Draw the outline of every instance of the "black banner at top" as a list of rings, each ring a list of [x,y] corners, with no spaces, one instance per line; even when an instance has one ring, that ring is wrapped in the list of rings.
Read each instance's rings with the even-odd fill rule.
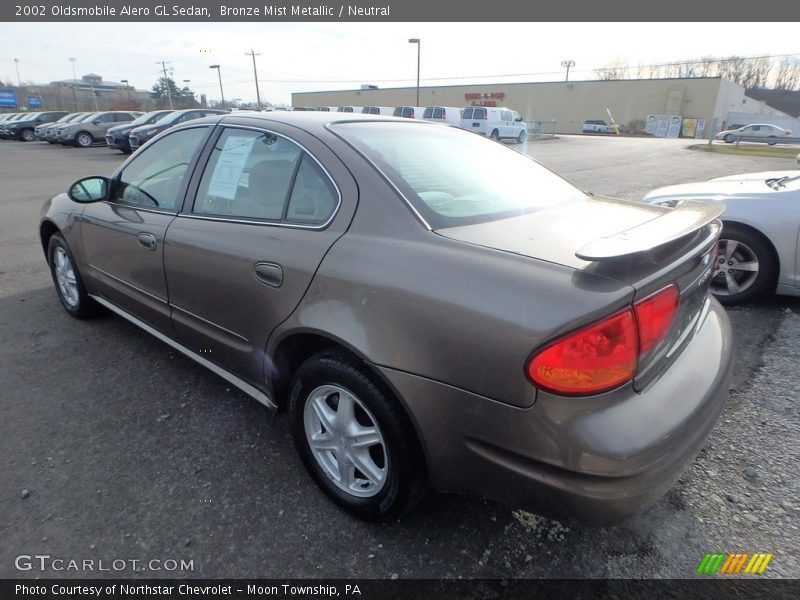
[[[416,22],[555,22],[680,21],[684,22],[737,21],[745,22],[774,20],[779,17],[782,23],[800,20],[800,3],[781,0],[761,0],[757,5],[727,2],[723,0],[672,0],[668,3],[644,2],[638,0],[570,1],[566,2],[502,0],[387,0],[168,0],[160,2],[156,0],[12,0],[0,4],[0,21],[39,22],[134,22],[138,21],[251,22]],[[724,31],[710,30],[709,35],[725,35]]]

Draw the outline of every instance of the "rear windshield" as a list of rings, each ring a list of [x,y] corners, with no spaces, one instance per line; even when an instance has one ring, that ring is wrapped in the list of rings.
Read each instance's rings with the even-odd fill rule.
[[[360,123],[336,123],[330,127],[375,164],[434,229],[479,223],[526,214],[584,198],[585,194],[527,156],[505,146],[460,129],[429,126],[419,123]]]

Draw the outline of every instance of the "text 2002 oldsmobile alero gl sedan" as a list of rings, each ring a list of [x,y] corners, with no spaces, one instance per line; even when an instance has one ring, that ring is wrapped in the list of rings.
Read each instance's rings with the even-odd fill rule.
[[[336,503],[364,518],[379,519],[409,511],[428,489],[475,493],[519,507],[577,522],[610,522],[637,511],[664,493],[699,449],[722,411],[727,396],[732,352],[730,327],[724,311],[708,292],[723,206],[685,202],[677,209],[591,197],[513,149],[456,128],[392,118],[303,112],[213,116],[165,132],[122,165],[112,177],[87,177],[47,203],[41,223],[41,239],[61,303],[70,315],[84,318],[103,305],[191,357],[267,405],[288,411],[298,452],[314,480]]]

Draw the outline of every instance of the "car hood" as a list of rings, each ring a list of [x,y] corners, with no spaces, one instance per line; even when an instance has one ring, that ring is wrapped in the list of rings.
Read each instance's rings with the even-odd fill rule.
[[[148,124],[150,125],[145,125],[139,126],[131,130],[131,133],[139,134],[146,133],[152,130],[159,130],[159,127],[153,124]]]
[[[768,179],[772,179],[786,177],[794,177],[800,175],[800,170],[792,170],[789,169],[781,171],[769,171],[741,174],[733,175],[714,178],[708,181],[741,181],[756,180],[765,181]]]
[[[729,201],[737,197],[769,196],[775,194],[776,190],[767,185],[766,181],[769,177],[760,177],[751,179],[725,179],[675,185],[658,188],[647,193],[643,198],[643,202],[652,202],[665,199],[672,199],[708,201]],[[786,172],[776,172],[776,177],[781,177],[787,174]]]
[[[124,133],[132,129],[132,127],[128,124],[124,124],[122,125],[118,125],[110,128],[107,133]]]
[[[606,198],[590,197],[584,200],[549,208],[525,215],[480,224],[440,229],[435,232],[449,238],[547,261],[582,270],[593,261],[616,258],[646,251],[695,231],[718,217],[724,209],[723,205],[711,204],[685,203],[681,208],[674,210],[658,206]]]

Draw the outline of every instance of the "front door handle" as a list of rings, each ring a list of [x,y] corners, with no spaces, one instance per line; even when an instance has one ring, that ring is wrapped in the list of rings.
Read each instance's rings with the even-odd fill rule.
[[[154,251],[157,246],[157,242],[156,237],[152,234],[143,232],[138,234],[137,239],[138,243],[147,250]]]
[[[263,262],[259,262],[254,265],[254,274],[257,280],[265,284],[275,288],[281,287],[283,278],[283,272],[281,266],[275,263]]]

